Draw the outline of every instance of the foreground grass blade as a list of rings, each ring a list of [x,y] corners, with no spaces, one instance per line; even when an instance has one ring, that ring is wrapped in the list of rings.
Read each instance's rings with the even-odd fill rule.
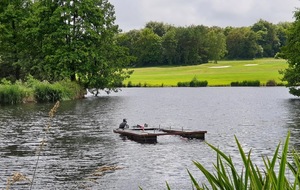
[[[199,184],[197,182],[190,172],[189,171],[188,169],[188,173],[193,183],[197,190],[202,190],[202,188],[200,188]]]
[[[279,171],[278,182],[278,190],[284,190],[285,184],[285,169],[287,162],[288,146],[290,134],[290,132],[288,132],[284,146],[282,153],[280,165]]]
[[[300,189],[300,155],[294,151],[292,155],[293,163],[288,163],[288,152],[290,133],[289,131],[282,149],[281,158],[279,155],[279,150],[281,146],[280,142],[276,148],[272,160],[267,157],[262,157],[265,168],[260,168],[256,165],[254,165],[251,159],[251,149],[246,155],[241,145],[236,137],[235,138],[242,161],[244,165],[241,174],[238,174],[235,165],[232,161],[231,157],[212,145],[207,143],[217,154],[217,161],[214,165],[215,173],[211,173],[206,169],[200,163],[193,161],[198,168],[205,176],[210,185],[202,184],[202,189],[192,175],[188,172],[194,185],[197,189],[230,190],[293,190]],[[292,184],[286,174],[286,167],[288,167],[294,176],[294,181]],[[277,165],[278,161],[280,165]]]

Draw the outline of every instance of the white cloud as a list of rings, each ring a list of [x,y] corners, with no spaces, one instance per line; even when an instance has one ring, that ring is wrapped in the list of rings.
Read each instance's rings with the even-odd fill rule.
[[[249,26],[261,19],[266,20],[275,24],[279,22],[289,21],[293,21],[293,13],[296,9],[296,7],[300,7],[300,1],[296,0],[187,0],[110,0],[111,3],[115,6],[116,16],[117,18],[116,23],[125,31],[143,28],[147,22],[152,21],[162,22],[178,26],[200,25],[225,27],[228,26]]]

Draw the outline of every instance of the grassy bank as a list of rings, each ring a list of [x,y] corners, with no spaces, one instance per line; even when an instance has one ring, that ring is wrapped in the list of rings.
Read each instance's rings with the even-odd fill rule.
[[[204,81],[208,81],[208,86],[230,86],[231,82],[240,81],[252,81],[259,80],[262,85],[266,84],[268,80],[273,80],[277,83],[282,83],[281,78],[282,77],[277,71],[287,68],[287,64],[285,60],[281,59],[265,58],[264,59],[231,61],[219,61],[217,64],[211,63],[193,66],[161,67],[135,68],[133,73],[130,78],[123,82],[126,86],[129,82],[133,85],[141,84],[139,86],[177,86],[178,82],[190,81],[196,76],[198,80]]]
[[[23,103],[32,102],[55,102],[61,100],[68,100],[81,98],[85,95],[85,90],[78,84],[74,82],[68,81],[63,81],[52,83],[45,81],[41,82],[29,77],[26,82],[18,81],[13,84],[11,82],[4,79],[0,81],[0,105],[7,105]]]

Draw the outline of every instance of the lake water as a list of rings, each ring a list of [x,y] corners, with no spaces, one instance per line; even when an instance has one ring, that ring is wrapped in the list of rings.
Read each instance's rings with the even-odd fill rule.
[[[145,190],[166,189],[166,181],[172,189],[193,189],[187,170],[191,172],[199,183],[205,182],[203,175],[197,169],[191,161],[198,161],[211,170],[215,161],[216,154],[206,145],[205,141],[219,148],[231,156],[236,163],[240,166],[239,155],[234,138],[235,134],[246,152],[252,149],[252,158],[257,165],[262,166],[262,156],[272,156],[274,150],[279,142],[284,140],[289,130],[291,131],[291,145],[300,150],[300,100],[289,94],[287,89],[283,87],[261,87],[257,88],[247,87],[209,87],[205,88],[127,88],[117,93],[95,97],[90,96],[82,100],[62,102],[51,124],[49,132],[45,137],[45,128],[49,122],[48,112],[54,104],[32,104],[0,107],[0,189],[5,189],[8,178],[15,172],[19,172],[32,179],[37,158],[37,151],[44,136],[47,143],[40,155],[34,183],[33,189],[100,189],[133,190],[141,187]],[[143,144],[125,139],[111,131],[117,127],[124,117],[130,125],[142,124],[146,123],[151,127],[176,128],[190,130],[207,130],[206,140],[189,140],[175,136],[160,136],[157,144]],[[29,183],[25,181],[14,184],[10,189],[28,189]],[[105,170],[104,166],[110,167]]]

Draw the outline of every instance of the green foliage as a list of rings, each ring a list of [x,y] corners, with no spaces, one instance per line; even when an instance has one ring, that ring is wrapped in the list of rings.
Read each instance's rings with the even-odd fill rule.
[[[219,189],[246,190],[250,189],[257,190],[267,190],[274,189],[275,190],[300,189],[300,182],[299,178],[300,170],[299,154],[292,152],[293,160],[293,164],[289,163],[287,158],[289,157],[288,148],[290,133],[288,133],[282,151],[281,155],[279,155],[280,143],[277,147],[272,158],[272,159],[263,156],[264,168],[259,168],[251,161],[251,151],[248,153],[244,152],[243,148],[236,137],[235,138],[238,149],[241,157],[241,161],[243,164],[243,168],[241,172],[237,172],[241,169],[236,167],[240,165],[235,163],[234,163],[230,156],[227,155],[219,149],[211,144],[207,143],[217,154],[217,162],[214,166],[214,173],[207,170],[201,163],[194,161],[195,166],[203,173],[209,184],[199,184],[188,170],[192,182],[196,189]],[[294,174],[294,180],[286,176],[287,168]]]
[[[179,87],[189,87],[190,83],[191,82],[178,82],[177,85]]]
[[[35,99],[39,102],[55,102],[63,99],[63,87],[59,84],[58,83],[54,85],[47,82],[43,82],[35,86],[34,93]]]
[[[259,46],[260,45],[263,49],[263,57],[274,57],[277,52],[279,51],[280,43],[277,33],[277,29],[275,25],[264,20],[261,19],[251,27],[251,30],[255,32],[257,34],[258,38],[257,41]]]
[[[199,81],[195,76],[192,80],[191,82],[190,80],[189,86],[192,87],[205,87],[209,84],[208,83],[207,81]]]
[[[127,87],[133,87],[133,85],[131,81],[128,81]]]
[[[134,55],[138,58],[134,64],[136,66],[141,66],[158,65],[161,63],[162,49],[162,42],[161,37],[154,33],[152,29],[146,28],[142,30],[141,29],[139,36],[139,37],[135,43],[135,51]]]
[[[189,82],[178,82],[177,85],[179,87],[205,87],[209,84],[208,83],[207,81],[200,81],[195,77]]]
[[[213,28],[207,33],[209,43],[208,44],[208,49],[209,59],[214,61],[214,63],[217,63],[217,61],[223,58],[227,52],[226,45],[226,36],[223,34],[222,29],[218,28]]]
[[[22,88],[18,85],[9,85],[5,84],[7,85],[0,85],[0,104],[4,105],[11,104],[17,104],[22,102],[25,97],[29,94],[29,91],[26,89]]]
[[[69,80],[65,80],[55,83],[56,86],[62,87],[63,91],[63,100],[71,100],[81,98],[83,98],[86,93],[86,89],[85,89],[77,83]]]
[[[75,99],[82,98],[86,92],[80,85],[75,82],[74,82],[66,80],[62,81],[51,84],[48,82],[41,82],[35,83],[34,88],[34,94],[36,101],[41,102],[55,102],[61,100],[70,100]]]
[[[7,78],[3,78],[0,83],[0,84],[7,85],[11,85],[11,81],[6,79]]]
[[[26,30],[26,26],[24,24],[24,20],[30,16],[30,8],[33,1],[27,0],[19,0],[17,1],[0,1],[0,54],[0,78],[8,78],[13,81],[21,79],[25,74],[22,70],[22,60],[27,56],[25,53],[26,49],[31,47],[29,44],[25,45],[24,41],[27,37],[24,32]]]
[[[170,25],[166,24],[165,24],[161,22],[157,22],[151,21],[147,23],[146,22],[145,28],[147,28],[151,29],[154,33],[161,37],[165,35],[167,31],[168,32],[171,28],[175,28]]]
[[[289,31],[288,35],[287,44],[282,48],[282,52],[284,59],[285,57],[288,61],[289,67],[286,69],[279,72],[284,75],[283,76],[282,81],[287,81],[287,85],[286,86],[290,88],[290,92],[291,94],[296,96],[300,96],[300,89],[298,88],[300,85],[300,53],[299,55],[300,49],[300,32],[299,34],[300,26],[300,10],[297,10],[294,15],[296,19]]]
[[[6,80],[2,80],[2,84],[0,84],[0,104],[15,104],[23,102],[54,102],[58,100],[68,100],[81,98],[86,94],[86,90],[81,87],[78,83],[69,81],[70,80],[65,80],[58,82],[52,84],[46,81],[42,82],[35,79],[31,76],[27,76],[27,81],[23,83],[22,81],[17,81],[13,84]]]
[[[277,86],[277,84],[275,80],[268,80],[266,84],[266,86]]]
[[[258,80],[250,81],[244,80],[246,81],[238,82],[240,81],[232,82],[231,81],[231,86],[260,86],[260,81]]]
[[[40,0],[36,1],[24,0],[16,1],[0,1],[0,8],[0,78],[4,77],[9,79],[13,82],[20,79],[24,80],[27,75],[30,74],[40,81],[46,80],[52,83],[66,79],[73,81],[80,81],[82,85],[88,88],[92,88],[114,90],[116,84],[121,84],[123,80],[129,77],[131,71],[125,69],[128,65],[131,58],[125,48],[117,45],[115,37],[119,31],[118,26],[114,24],[115,19],[114,12],[114,7],[106,0],[101,1],[97,0],[73,1],[56,1]]]
[[[242,27],[240,28],[234,28],[229,30],[226,40],[228,53],[227,56],[228,59],[252,59],[256,57],[264,50],[262,49],[261,49],[257,43],[257,36],[254,31],[253,31],[248,27]]]

